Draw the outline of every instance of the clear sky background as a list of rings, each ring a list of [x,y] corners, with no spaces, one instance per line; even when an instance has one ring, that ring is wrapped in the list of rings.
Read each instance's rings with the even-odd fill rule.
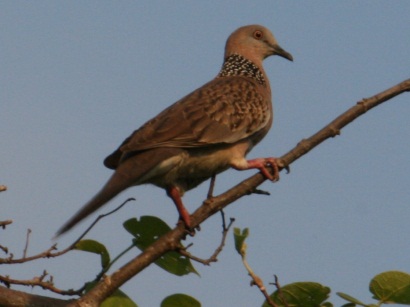
[[[265,60],[264,66],[270,80],[274,97],[275,117],[273,128],[263,142],[250,153],[249,157],[280,156],[364,97],[369,97],[410,77],[410,1],[219,1],[93,1],[1,1],[0,8],[0,182],[10,189],[0,194],[1,219],[13,219],[14,223],[2,232],[0,245],[8,246],[17,258],[23,254],[27,227],[32,230],[28,253],[33,254],[47,249],[56,230],[101,188],[112,172],[101,163],[131,132],[169,105],[214,77],[221,67],[226,37],[239,26],[258,23],[271,29],[281,46],[294,55],[294,64],[276,56]],[[298,281],[315,281],[332,288],[331,301],[338,307],[344,302],[334,294],[339,290],[371,303],[367,285],[373,276],[387,270],[410,271],[410,143],[410,93],[400,96],[369,112],[344,129],[340,137],[329,140],[292,165],[290,175],[282,174],[279,184],[264,183],[261,188],[270,192],[271,196],[252,196],[243,198],[226,210],[226,217],[236,217],[235,227],[249,227],[248,260],[253,269],[268,284],[276,273],[282,285]],[[165,296],[178,292],[194,296],[205,306],[261,306],[263,299],[257,288],[249,287],[249,278],[234,248],[232,233],[218,261],[209,267],[194,264],[202,277],[192,274],[183,278],[172,276],[153,265],[121,288],[141,306],[158,306]],[[88,236],[104,243],[114,256],[129,245],[131,237],[122,227],[122,222],[129,218],[155,214],[172,226],[177,220],[177,212],[163,190],[149,186],[140,186],[128,190],[98,213],[106,212],[131,196],[138,200],[99,224]],[[73,252],[61,258],[2,268],[1,274],[8,274],[17,279],[28,279],[47,270],[59,288],[77,288],[95,276],[99,269],[99,258],[91,254]],[[221,218],[217,215],[203,224],[201,232],[187,242],[194,242],[191,253],[204,258],[210,257],[220,240]],[[255,172],[229,170],[217,178],[216,193],[220,193]],[[188,209],[193,212],[206,195],[208,184],[204,184],[184,197]],[[85,229],[92,219],[88,220],[57,242],[60,248],[66,247]],[[43,290],[24,288],[27,292],[49,295]],[[139,252],[135,249],[124,261]]]

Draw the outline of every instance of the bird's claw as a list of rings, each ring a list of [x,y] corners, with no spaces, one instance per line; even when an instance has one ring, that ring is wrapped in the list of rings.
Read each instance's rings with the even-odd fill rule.
[[[256,168],[260,170],[260,171],[265,177],[273,182],[279,181],[279,168],[277,159],[272,157],[267,157],[269,158],[259,158],[251,160],[248,161],[248,168]],[[273,176],[270,172],[267,168],[267,167],[271,167],[273,170]]]
[[[185,228],[185,230],[184,230],[186,234],[192,237],[194,237],[196,232],[195,229],[190,228],[192,229]]]

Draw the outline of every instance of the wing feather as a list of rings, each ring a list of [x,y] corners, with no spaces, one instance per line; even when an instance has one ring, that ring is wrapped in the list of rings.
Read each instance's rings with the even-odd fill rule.
[[[229,78],[217,78],[178,101],[166,109],[135,131],[122,143],[118,149],[105,159],[104,164],[110,168],[116,168],[123,158],[131,153],[161,147],[195,148],[224,143],[235,143],[256,133],[271,123],[272,119],[270,94],[264,94],[259,85],[247,78],[239,77],[231,77]]]

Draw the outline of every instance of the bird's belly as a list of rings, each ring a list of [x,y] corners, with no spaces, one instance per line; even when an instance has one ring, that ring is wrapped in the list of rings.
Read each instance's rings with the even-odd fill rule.
[[[228,169],[234,159],[243,159],[250,147],[248,143],[209,149],[187,149],[182,152],[178,156],[174,156],[163,161],[156,167],[158,175],[149,182],[161,187],[166,187],[172,185],[178,186],[182,192],[189,190],[197,186],[211,177]]]
[[[230,155],[223,155],[219,152],[217,153],[209,154],[201,155],[203,154],[195,155],[190,155],[190,157],[182,162],[177,172],[177,176],[180,178],[204,178],[206,179],[225,170],[229,168],[229,163],[231,158]]]

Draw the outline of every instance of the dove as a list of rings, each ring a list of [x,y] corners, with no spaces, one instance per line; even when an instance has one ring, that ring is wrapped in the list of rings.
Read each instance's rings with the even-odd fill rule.
[[[136,130],[110,155],[104,161],[104,166],[115,171],[100,191],[65,224],[59,229],[56,235],[61,235],[129,187],[145,184],[152,184],[165,190],[174,203],[185,226],[191,228],[190,216],[182,201],[182,197],[186,191],[190,190],[212,177],[230,168],[238,170],[258,169],[268,179],[275,181],[279,178],[277,162],[273,157],[247,160],[246,156],[267,134],[272,125],[273,113],[270,83],[262,65],[263,60],[274,55],[293,61],[292,55],[280,47],[273,35],[268,29],[260,25],[249,25],[238,28],[227,38],[222,68],[215,78],[170,106]],[[275,170],[273,176],[267,169],[271,167]]]

